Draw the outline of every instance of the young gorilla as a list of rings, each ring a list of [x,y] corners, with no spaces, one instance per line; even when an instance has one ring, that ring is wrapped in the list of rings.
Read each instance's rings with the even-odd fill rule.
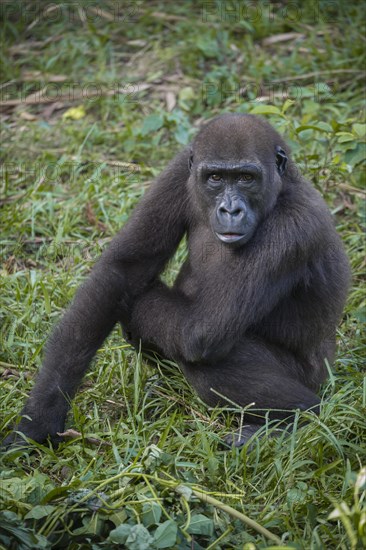
[[[146,193],[126,225],[104,253],[49,340],[43,367],[23,411],[18,430],[36,441],[43,441],[49,436],[55,441],[63,430],[68,406],[95,352],[118,320],[134,342],[153,349],[176,361],[201,398],[210,405],[225,404],[225,397],[243,407],[255,402],[256,410],[281,409],[270,412],[273,418],[285,418],[295,409],[318,411],[320,401],[315,392],[326,377],[325,360],[332,361],[335,347],[335,333],[346,298],[349,276],[348,262],[326,206],[318,192],[299,175],[284,141],[268,123],[251,115],[227,114],[214,119],[203,127],[191,146],[180,153]],[[157,278],[187,232],[189,254],[173,287],[169,288]],[[248,427],[238,440],[243,444],[264,419],[253,414]]]

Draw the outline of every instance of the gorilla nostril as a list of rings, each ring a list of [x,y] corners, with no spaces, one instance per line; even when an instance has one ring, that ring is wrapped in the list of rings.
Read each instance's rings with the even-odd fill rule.
[[[228,207],[221,206],[218,210],[220,214],[227,214],[231,216],[237,216],[243,212],[243,210],[239,208],[226,208]]]

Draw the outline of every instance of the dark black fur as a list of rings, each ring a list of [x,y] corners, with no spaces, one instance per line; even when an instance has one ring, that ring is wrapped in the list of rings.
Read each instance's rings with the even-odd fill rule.
[[[104,253],[49,340],[43,367],[22,413],[32,419],[22,418],[17,429],[38,442],[49,436],[57,441],[56,433],[63,430],[68,406],[95,352],[118,320],[136,343],[140,338],[144,346],[157,349],[165,356],[176,360],[200,396],[210,405],[226,403],[217,393],[242,406],[254,403],[257,409],[318,409],[319,399],[315,392],[326,377],[325,359],[332,363],[335,346],[335,333],[346,298],[349,276],[348,263],[328,210],[319,193],[299,175],[289,156],[288,146],[268,123],[251,115],[224,115],[214,119],[200,131],[192,145],[179,154],[146,193],[126,225]],[[189,255],[172,289],[157,278],[186,232],[188,236]],[[272,412],[275,419],[289,415],[285,412]]]

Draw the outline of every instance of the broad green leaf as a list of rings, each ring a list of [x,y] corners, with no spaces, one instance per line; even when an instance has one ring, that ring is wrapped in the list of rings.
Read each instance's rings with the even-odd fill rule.
[[[64,497],[68,494],[70,490],[70,486],[65,486],[63,487],[56,487],[50,491],[47,495],[43,497],[42,502],[44,504],[47,502],[56,498]]]
[[[338,137],[338,142],[340,143],[344,143],[348,142],[356,140],[355,139],[355,135],[351,133],[347,132],[339,132],[335,135]]]
[[[202,514],[192,515],[191,521],[187,530],[191,534],[197,534],[209,536],[212,536],[214,528],[213,525],[213,521]]]
[[[164,122],[164,118],[160,115],[156,114],[152,114],[145,118],[140,133],[143,136],[158,130],[162,127]]]
[[[356,148],[348,151],[347,152],[345,156],[345,162],[348,164],[352,164],[350,165],[355,166],[365,160],[366,160],[366,148],[365,144],[361,143],[358,143]]]
[[[354,133],[358,136],[362,138],[366,137],[366,124],[356,123],[352,125],[352,129]]]
[[[175,131],[174,134],[176,141],[182,145],[186,145],[189,141],[189,133],[188,129],[181,125],[179,125]]]
[[[146,528],[141,524],[134,525],[126,524],[120,525],[109,533],[108,541],[117,544],[121,544],[130,550],[149,550],[153,542],[153,539]]]
[[[128,537],[131,532],[133,526],[132,526],[128,524],[122,524],[117,527],[111,531],[110,532],[107,540],[114,543],[120,544],[124,544],[126,541]]]
[[[159,525],[155,532],[154,537],[154,543],[156,547],[160,549],[165,548],[172,548],[176,542],[177,534],[177,524],[172,520],[168,520],[163,523]]]
[[[276,114],[282,116],[283,116],[281,111],[278,107],[270,105],[259,105],[255,107],[249,112],[252,114]]]
[[[34,507],[25,515],[24,519],[39,519],[48,516],[55,508],[54,506],[50,505],[38,505]]]
[[[320,121],[315,124],[304,124],[300,126],[295,130],[298,134],[306,130],[312,130],[329,133],[333,131],[330,125],[327,124]]]
[[[130,534],[129,534],[125,543],[127,550],[147,550],[151,549],[151,544],[152,546],[153,539],[148,530],[141,524],[137,524],[132,527]]]
[[[142,519],[143,522],[146,527],[153,525],[157,525],[160,521],[161,516],[162,512],[161,506],[156,502],[149,502],[143,504]]]
[[[333,129],[331,125],[325,122],[321,121],[320,121],[318,122],[317,122],[316,126],[326,132],[333,132]]]
[[[287,98],[282,107],[282,113],[285,113],[288,109],[290,107],[295,104],[295,101]]]
[[[85,516],[82,521],[83,525],[80,527],[75,529],[72,533],[76,536],[87,535],[101,535],[103,531],[105,523],[105,518],[100,517],[98,514],[91,516]]]

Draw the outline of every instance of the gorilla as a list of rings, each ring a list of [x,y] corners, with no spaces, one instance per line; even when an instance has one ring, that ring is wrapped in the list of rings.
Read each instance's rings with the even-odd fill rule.
[[[72,399],[92,358],[117,321],[137,348],[152,349],[177,363],[200,397],[210,406],[234,403],[241,407],[254,406],[245,412],[247,427],[239,436],[238,444],[244,443],[263,423],[267,417],[280,420],[289,419],[296,409],[319,411],[320,400],[316,393],[327,374],[326,362],[334,359],[336,328],[344,307],[350,275],[348,262],[326,205],[318,192],[299,173],[290,156],[289,147],[269,123],[255,116],[246,114],[224,114],[213,119],[200,130],[192,144],[179,153],[146,192],[123,229],[118,233],[93,269],[48,341],[43,366],[23,410],[17,430],[39,443],[50,437],[57,444]],[[188,237],[188,255],[173,286],[169,288],[159,277],[184,235]],[[19,441],[20,436],[13,433],[5,441]]]

